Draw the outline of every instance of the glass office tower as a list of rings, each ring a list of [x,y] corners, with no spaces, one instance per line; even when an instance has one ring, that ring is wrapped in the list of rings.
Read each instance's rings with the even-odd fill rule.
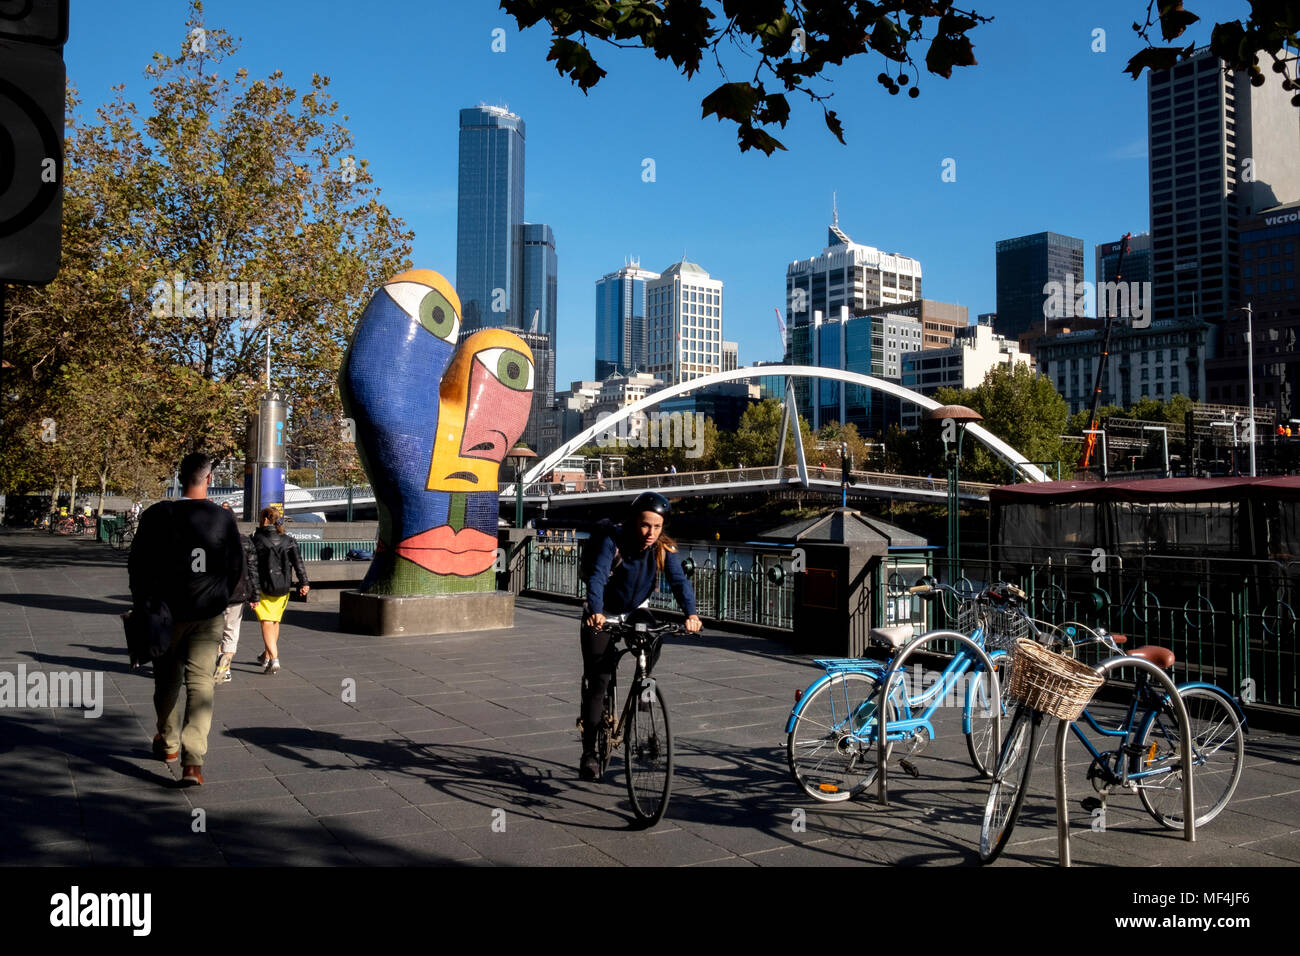
[[[521,271],[523,264],[524,177],[525,121],[501,107],[480,106],[460,110],[456,290],[462,304],[462,335],[489,326],[525,327],[521,298]]]
[[[1078,285],[1084,282],[1084,240],[1051,232],[1040,233],[999,241],[996,245],[996,295],[997,307],[994,331],[1011,339],[1034,327],[1041,327],[1045,320],[1046,287],[1049,282],[1059,282],[1063,291],[1069,283]]]
[[[644,371],[647,365],[645,343],[646,282],[660,277],[658,273],[640,269],[638,260],[596,281],[595,376],[598,381],[615,374],[628,374],[634,371]]]

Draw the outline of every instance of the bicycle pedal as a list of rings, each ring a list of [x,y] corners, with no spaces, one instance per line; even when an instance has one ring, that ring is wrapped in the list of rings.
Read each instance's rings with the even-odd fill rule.
[[[1095,810],[1103,806],[1103,802],[1097,797],[1090,796],[1081,801],[1081,808],[1086,812],[1091,813]]]
[[[904,759],[900,761],[900,765],[904,771],[914,778],[919,778],[920,774],[919,770],[908,760]]]

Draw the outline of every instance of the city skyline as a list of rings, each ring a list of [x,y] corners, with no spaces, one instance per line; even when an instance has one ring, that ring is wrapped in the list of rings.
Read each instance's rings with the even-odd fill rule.
[[[732,126],[699,119],[699,98],[719,82],[715,73],[687,82],[647,54],[600,48],[595,51],[610,76],[586,97],[546,63],[547,33],[523,31],[491,4],[430,10],[411,3],[403,30],[389,37],[381,54],[332,17],[302,17],[302,8],[231,0],[207,4],[207,23],[242,37],[242,49],[222,72],[245,66],[256,77],[280,68],[302,90],[314,71],[325,73],[386,204],[415,231],[414,264],[451,273],[456,249],[456,151],[451,131],[458,109],[480,102],[506,106],[529,123],[528,221],[549,223],[563,243],[559,279],[556,381],[580,380],[591,374],[592,282],[616,268],[628,252],[655,266],[686,256],[727,281],[727,340],[738,341],[745,362],[781,358],[774,308],[785,305],[784,270],[823,235],[837,193],[840,223],[859,242],[913,257],[925,264],[925,297],[969,306],[972,315],[995,308],[994,245],[998,239],[1050,230],[1081,237],[1086,247],[1147,231],[1146,87],[1120,70],[1137,45],[1129,25],[1138,13],[1135,2],[1105,2],[1080,12],[1013,3],[973,34],[980,66],[957,71],[950,81],[922,74],[920,99],[889,97],[871,79],[883,64],[870,57],[832,74],[832,104],[845,123],[847,147],[826,132],[818,109],[793,103],[791,125],[781,134],[789,153],[738,153]],[[66,62],[87,114],[125,80],[128,98],[145,102],[149,86],[141,74],[154,49],[177,52],[184,38],[184,7],[147,0],[129,27],[96,5],[74,4]],[[446,63],[433,75],[410,67],[430,32],[448,39]],[[1191,38],[1204,43],[1210,23],[1237,15],[1239,3],[1206,3]],[[1105,30],[1105,51],[1094,52],[1097,29]]]

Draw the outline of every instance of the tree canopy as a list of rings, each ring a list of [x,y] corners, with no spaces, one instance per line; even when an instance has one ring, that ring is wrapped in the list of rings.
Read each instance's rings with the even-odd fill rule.
[[[355,158],[353,140],[321,74],[300,94],[278,72],[254,81],[243,68],[227,69],[239,46],[225,31],[204,26],[202,3],[193,2],[175,54],[155,53],[144,74],[152,85],[146,108],[137,107],[122,84],[90,123],[77,113],[78,95],[70,84],[67,117],[62,270],[47,287],[15,289],[6,312],[4,333],[10,346],[4,419],[0,427],[0,488],[19,489],[82,473],[123,488],[167,475],[184,453],[200,448],[221,458],[243,449],[247,416],[262,390],[269,328],[273,388],[286,394],[293,409],[290,429],[313,437],[314,458],[350,468],[356,456],[337,425],[341,414],[335,379],[354,316],[379,284],[408,265],[412,236],[380,201],[366,162]]]
[[[648,50],[689,78],[700,72],[705,56],[712,56],[725,81],[702,99],[702,115],[736,123],[740,151],[758,148],[768,154],[785,147],[771,132],[784,127],[792,114],[788,94],[803,95],[822,108],[826,126],[843,144],[845,131],[835,111],[827,107],[826,71],[859,56],[879,55],[882,68],[876,80],[892,95],[920,96],[921,58],[926,72],[948,80],[956,67],[976,66],[973,31],[994,19],[955,6],[950,0],[664,0],[500,0],[522,30],[544,22],[553,33],[548,59],[585,93],[607,75],[592,53],[591,39],[618,47]],[[1249,18],[1216,24],[1211,33],[1209,48],[1234,70],[1249,71],[1256,86],[1265,82],[1258,54],[1272,56],[1274,70],[1282,74],[1296,58],[1285,47],[1297,48],[1300,19],[1294,0],[1252,0]],[[1166,69],[1192,53],[1194,46],[1155,46],[1150,35],[1157,27],[1165,44],[1180,38],[1199,18],[1179,0],[1147,0],[1145,20],[1131,26],[1145,46],[1131,57],[1124,69],[1138,79],[1145,69]],[[719,52],[725,42],[748,56],[755,65],[751,78],[729,81]],[[1282,77],[1285,89],[1297,89],[1293,80]]]

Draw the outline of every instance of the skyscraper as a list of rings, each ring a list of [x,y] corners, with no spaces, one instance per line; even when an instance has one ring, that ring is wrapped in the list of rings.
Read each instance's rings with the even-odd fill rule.
[[[462,305],[462,334],[493,326],[525,327],[521,306],[523,251],[525,121],[501,107],[480,106],[460,110],[456,290]]]
[[[659,274],[640,269],[638,260],[633,260],[630,264],[596,281],[595,375],[600,381],[614,374],[645,370],[647,365],[645,342],[646,282],[659,278]]]
[[[1270,75],[1263,87],[1252,87],[1247,73],[1225,73],[1222,62],[1202,47],[1193,58],[1171,69],[1148,74],[1150,208],[1153,258],[1154,321],[1178,317],[1204,319],[1216,327],[1239,302],[1239,219],[1279,204],[1300,200],[1300,119],[1278,77]],[[1212,399],[1216,388],[1212,374],[1206,380]]]
[[[552,450],[553,433],[549,439],[543,436],[555,399],[555,349],[557,318],[557,260],[553,232],[550,225],[527,223],[520,227],[522,239],[521,300],[521,335],[533,350],[536,374],[529,421],[522,439],[533,450],[543,455]]]
[[[826,364],[817,360],[821,352],[815,329],[818,314],[822,322],[838,321],[844,308],[851,317],[865,314],[871,310],[921,300],[922,269],[920,261],[895,253],[885,253],[874,247],[856,243],[838,226],[838,214],[834,212],[828,230],[827,245],[819,256],[788,263],[786,278],[789,325],[789,362],[803,365]],[[812,384],[806,379],[795,379],[796,400],[803,414],[818,414],[816,407],[828,403],[838,405],[838,389],[834,383],[821,383],[815,403]],[[884,323],[866,323],[876,331],[865,331],[867,345],[877,340],[883,349]],[[864,357],[862,369],[852,364],[842,366],[864,371],[871,360]],[[842,329],[819,334],[838,336]]]
[[[1015,238],[998,241],[996,245],[996,316],[994,331],[1009,338],[1016,338],[1035,324],[1042,325],[1045,317],[1045,286],[1051,282],[1059,283],[1063,289],[1069,283],[1080,285],[1084,282],[1083,240],[1051,232],[1042,232]]]
[[[554,236],[551,227],[545,224],[526,223],[521,226],[522,241],[521,296],[520,327],[526,330],[546,334],[554,341],[557,323],[557,275],[558,267]]]
[[[658,278],[647,282],[647,318],[646,329],[647,371],[671,385],[720,371],[722,366],[722,282],[712,278],[700,265],[684,260],[670,265]]]

